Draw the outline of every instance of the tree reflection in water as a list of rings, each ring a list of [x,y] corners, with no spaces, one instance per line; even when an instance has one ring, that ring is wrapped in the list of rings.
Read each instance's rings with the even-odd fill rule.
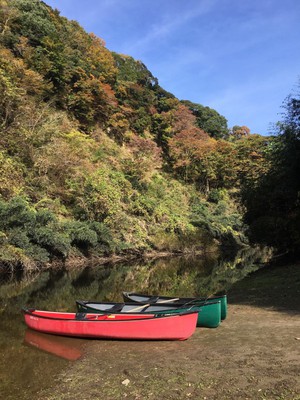
[[[214,255],[203,257],[174,257],[157,259],[150,261],[140,260],[133,263],[119,263],[111,265],[89,266],[82,269],[51,271],[46,271],[38,274],[26,276],[21,279],[8,281],[0,286],[0,308],[2,312],[9,310],[14,314],[20,310],[24,305],[43,309],[66,311],[75,311],[75,299],[111,301],[122,301],[122,291],[135,291],[166,295],[187,296],[208,296],[218,292],[226,291],[236,282],[242,279],[250,273],[258,269],[270,259],[271,253],[270,249],[247,248],[241,250],[232,258],[221,258]]]

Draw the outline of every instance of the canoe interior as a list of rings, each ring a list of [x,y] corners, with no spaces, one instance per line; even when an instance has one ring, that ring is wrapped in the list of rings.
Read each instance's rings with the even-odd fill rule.
[[[216,328],[221,324],[221,301],[216,301],[205,304],[188,306],[179,308],[177,305],[156,305],[156,304],[148,306],[137,307],[137,303],[129,303],[121,304],[122,307],[118,313],[124,313],[128,315],[132,315],[132,313],[139,313],[142,315],[146,315],[150,313],[153,313],[157,315],[170,314],[177,314],[179,313],[193,311],[198,313],[197,324],[198,327]],[[76,300],[78,311],[90,313],[109,313],[110,311],[109,305],[115,308],[116,304],[114,303],[106,303],[82,301]],[[130,311],[135,309],[136,311]],[[139,311],[137,311],[138,307]]]
[[[77,301],[77,306],[80,310],[80,311],[93,309],[100,312],[112,312],[112,309],[116,309],[116,304],[120,305],[118,312],[124,313],[128,313],[132,312],[137,313],[143,313],[164,312],[175,311],[182,312],[190,310],[193,311],[197,311],[201,307],[209,307],[211,303],[195,305],[179,306],[176,304],[171,304],[167,305],[161,304],[154,304],[142,306],[141,307],[134,303],[109,303],[95,302],[81,301]]]
[[[148,302],[153,303],[157,303],[161,301],[170,301],[170,303],[175,304],[185,304],[189,302],[197,301],[218,300],[219,300],[226,297],[226,295],[220,295],[205,297],[184,297],[158,296],[149,295],[129,292],[123,292],[123,297],[125,301],[129,301],[146,303]]]
[[[218,295],[207,297],[200,297],[194,298],[190,297],[188,298],[182,297],[158,296],[143,294],[132,292],[123,292],[124,301],[134,302],[143,304],[144,303],[153,303],[166,302],[166,304],[175,304],[179,306],[187,305],[189,303],[204,302],[202,301],[208,302],[212,302],[220,300],[221,302],[221,319],[225,320],[227,316],[227,294]]]

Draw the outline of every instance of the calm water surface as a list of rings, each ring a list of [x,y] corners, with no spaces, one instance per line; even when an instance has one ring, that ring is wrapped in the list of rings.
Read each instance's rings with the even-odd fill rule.
[[[75,312],[75,299],[106,301],[122,301],[122,291],[134,291],[175,296],[207,296],[230,288],[233,284],[259,268],[267,261],[268,254],[256,249],[249,249],[240,252],[231,260],[214,257],[208,258],[179,258],[159,259],[151,262],[141,261],[130,264],[122,264],[95,266],[67,271],[50,271],[18,277],[6,276],[0,283],[0,398],[8,400],[38,399],[38,391],[53,385],[58,374],[83,355],[85,347],[89,345],[89,340],[62,337],[37,333],[26,328],[20,309],[25,306],[48,310]]]

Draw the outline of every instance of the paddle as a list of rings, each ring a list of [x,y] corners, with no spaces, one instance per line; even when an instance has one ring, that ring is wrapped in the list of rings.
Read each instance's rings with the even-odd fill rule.
[[[149,304],[144,304],[141,306],[140,306],[134,308],[123,312],[134,312],[136,311],[147,307],[151,305]]]
[[[127,311],[123,311],[126,312],[134,312],[141,309],[148,307],[151,305],[155,304],[159,304],[166,303],[174,301],[179,300],[179,298],[176,298],[172,299],[164,300],[151,304],[153,303],[144,304],[141,306],[136,307]]]

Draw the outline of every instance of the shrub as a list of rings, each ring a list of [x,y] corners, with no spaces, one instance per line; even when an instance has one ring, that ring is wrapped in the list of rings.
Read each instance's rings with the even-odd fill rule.
[[[25,255],[38,262],[47,262],[54,256],[67,257],[70,247],[70,241],[67,236],[60,232],[55,216],[48,210],[41,210],[37,211],[31,207],[26,199],[20,197],[16,197],[7,202],[0,201],[0,228],[6,235],[8,244],[23,250]]]
[[[90,247],[96,246],[98,240],[97,233],[89,227],[88,223],[79,221],[73,221],[65,223],[64,227],[70,239],[72,245],[79,248],[79,249],[86,250]]]
[[[217,203],[222,200],[228,200],[228,193],[226,189],[212,189],[209,193],[207,199],[208,201],[213,203]]]

